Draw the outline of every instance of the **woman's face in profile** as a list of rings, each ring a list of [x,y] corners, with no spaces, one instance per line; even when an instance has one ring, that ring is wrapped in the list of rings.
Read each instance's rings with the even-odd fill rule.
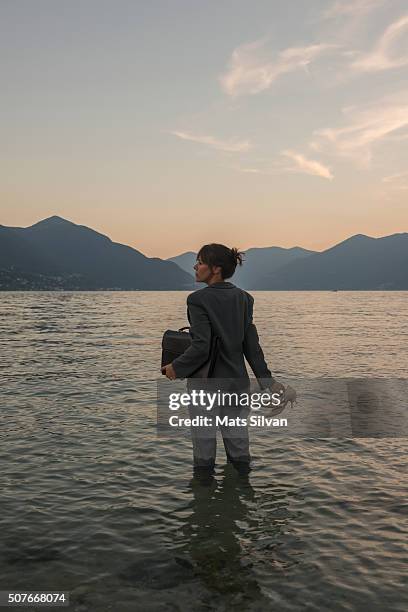
[[[195,280],[198,282],[205,282],[207,278],[211,275],[211,272],[209,266],[203,262],[200,258],[197,258],[197,260],[194,266],[195,274]]]
[[[198,257],[194,266],[195,274],[195,278],[196,282],[208,282],[213,275],[212,269],[199,258]]]

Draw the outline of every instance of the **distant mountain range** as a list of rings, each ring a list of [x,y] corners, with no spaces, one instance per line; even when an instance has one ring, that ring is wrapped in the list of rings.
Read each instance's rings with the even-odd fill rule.
[[[363,235],[356,235],[320,253],[314,253],[309,256],[287,264],[272,273],[266,274],[260,281],[257,288],[261,290],[327,290],[331,289],[352,290],[408,290],[408,233],[401,233],[379,238],[373,238]]]
[[[158,258],[149,258],[133,248],[111,241],[108,237],[85,226],[75,224],[58,216],[53,216],[26,228],[0,226],[0,290],[43,290],[54,289],[77,290],[189,290],[194,287],[194,278],[175,264]]]
[[[287,249],[274,246],[273,247],[255,248],[251,248],[246,251],[244,258],[245,260],[242,266],[237,266],[233,279],[233,283],[242,288],[256,290],[263,283],[265,274],[272,274],[285,265],[291,262],[307,256],[315,252],[298,247],[295,247]],[[196,260],[196,253],[190,251],[168,259],[178,265],[184,270],[191,273]]]
[[[193,290],[204,285],[194,283],[193,268],[197,255],[190,251],[166,260],[147,257],[135,249],[112,241],[108,237],[85,226],[75,224],[58,216],[53,216],[26,228],[0,226],[0,290]],[[251,290],[408,290],[408,232],[379,238],[356,235],[322,252],[316,252],[297,247],[285,249],[280,247],[251,248],[246,251],[244,266],[238,269],[231,281],[240,287]]]
[[[286,249],[275,247],[247,249],[246,260],[242,268],[238,268],[232,280],[237,285],[245,289],[258,290],[408,290],[408,233],[401,233],[379,238],[373,238],[363,235],[356,235],[322,252],[313,252],[297,247]],[[187,271],[191,270],[196,258],[194,253],[188,252],[169,259]]]

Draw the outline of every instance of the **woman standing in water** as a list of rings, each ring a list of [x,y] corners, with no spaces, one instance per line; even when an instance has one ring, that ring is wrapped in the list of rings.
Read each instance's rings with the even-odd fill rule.
[[[239,379],[249,385],[249,378],[244,358],[246,358],[261,387],[270,389],[273,394],[285,391],[283,385],[275,380],[267,366],[259,340],[257,330],[252,320],[254,299],[250,294],[227,281],[234,274],[237,264],[242,265],[242,253],[235,248],[230,248],[221,244],[209,244],[202,247],[198,253],[194,268],[196,282],[204,282],[207,286],[190,294],[187,299],[187,310],[192,340],[191,346],[180,356],[162,368],[168,379],[188,378],[209,359],[212,337],[218,335],[220,342],[212,376],[218,379]],[[247,428],[234,428],[234,435],[229,435],[231,428],[221,427],[227,458],[240,471],[249,471],[250,459],[248,433]],[[214,469],[216,450],[216,431],[214,427],[213,436],[202,438],[193,435],[194,470],[205,469],[211,473]]]

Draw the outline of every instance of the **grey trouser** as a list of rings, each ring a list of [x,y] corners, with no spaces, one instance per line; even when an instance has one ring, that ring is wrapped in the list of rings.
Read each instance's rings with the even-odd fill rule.
[[[217,426],[215,417],[233,419],[236,425],[224,424],[219,424],[218,426],[221,432],[228,462],[232,463],[238,468],[243,465],[248,465],[251,459],[250,455],[249,446],[248,428],[246,424],[239,424],[236,419],[246,419],[248,415],[248,409],[234,406],[222,406],[211,412],[212,426],[200,427],[192,426],[191,431],[193,451],[194,468],[205,468],[213,469],[215,464],[216,454],[216,440]],[[189,409],[190,418],[205,414],[203,410],[190,406]]]

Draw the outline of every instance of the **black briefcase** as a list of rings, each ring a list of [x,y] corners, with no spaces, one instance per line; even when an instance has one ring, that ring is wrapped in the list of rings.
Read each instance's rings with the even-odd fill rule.
[[[183,331],[185,330],[189,330],[189,327],[184,327],[176,331],[172,330],[168,330],[164,333],[162,341],[162,354],[161,365],[162,367],[170,363],[175,359],[184,353],[191,344],[192,340],[189,331]]]
[[[172,330],[168,330],[164,333],[162,341],[162,350],[161,367],[167,365],[182,354],[191,346],[192,340],[191,336],[189,332],[190,327],[184,327],[176,331]],[[212,375],[219,349],[219,336],[212,336],[210,355],[207,361],[201,365],[197,370],[190,375],[192,377],[199,377],[208,378]]]

